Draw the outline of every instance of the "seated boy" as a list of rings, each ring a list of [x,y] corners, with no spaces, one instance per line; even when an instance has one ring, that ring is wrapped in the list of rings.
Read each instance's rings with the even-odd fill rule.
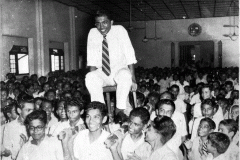
[[[5,107],[3,111],[6,116],[6,117],[9,123],[10,122],[14,120],[18,117],[17,110],[17,105],[19,105],[15,102],[16,103],[9,104],[9,105]]]
[[[227,94],[226,94],[225,98],[229,99],[231,95],[231,93],[234,88],[233,87],[233,83],[230,81],[226,81],[225,84],[225,89]]]
[[[188,156],[189,160],[201,160],[201,155],[207,152],[206,148],[207,140],[208,135],[215,130],[216,126],[213,120],[209,118],[203,118],[202,120],[201,118],[200,124],[198,128],[198,136],[200,137],[196,137],[192,142],[189,140],[184,142],[185,145],[188,150]]]
[[[237,145],[238,143],[238,141],[234,141],[234,137],[237,136],[238,138],[238,123],[235,121],[231,119],[224,119],[226,120],[222,120],[219,125],[219,132],[226,134],[229,138],[230,140],[230,144],[227,150],[224,154],[226,158],[226,159],[233,160],[239,160],[239,149]]]
[[[227,135],[224,134],[219,132],[213,132],[208,135],[207,150],[208,154],[206,155],[202,155],[202,159],[205,160],[226,160],[224,154],[228,148],[230,143],[230,141]]]
[[[229,117],[229,101],[225,98],[220,98],[217,103],[218,103],[219,107],[222,108],[223,115],[224,119],[228,119]]]
[[[26,128],[23,123],[26,118],[27,115],[31,113],[34,109],[34,105],[33,101],[29,100],[22,100],[21,102],[20,100],[17,110],[18,114],[19,112],[19,117],[13,121],[7,124],[6,124],[4,132],[3,143],[4,147],[9,150],[10,150],[10,153],[5,155],[3,158],[3,160],[7,160],[16,159],[16,158],[21,147],[22,142],[26,140],[27,139],[27,135]]]
[[[47,115],[45,111],[41,110],[36,110],[28,115],[25,121],[25,124],[28,131],[31,137],[28,142],[24,144],[19,153],[17,157],[17,160],[63,160],[63,151],[61,146],[61,142],[56,139],[51,137],[45,136],[45,132],[46,128],[45,127],[47,124]]]

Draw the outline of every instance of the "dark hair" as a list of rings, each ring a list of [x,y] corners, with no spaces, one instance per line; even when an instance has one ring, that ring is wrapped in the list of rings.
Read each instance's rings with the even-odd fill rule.
[[[43,110],[36,110],[34,111],[27,116],[24,122],[24,124],[28,126],[30,123],[32,121],[37,119],[44,123],[46,126],[47,122],[47,115],[45,111]]]
[[[97,10],[95,16],[95,18],[105,16],[110,20],[112,20],[112,18],[110,12],[106,10]]]
[[[176,131],[176,126],[172,119],[170,117],[164,116],[158,116],[160,117],[156,117],[152,123],[154,129],[158,131],[156,132],[162,135],[161,142],[164,144],[170,140],[174,135]]]
[[[101,113],[102,117],[108,116],[107,115],[108,111],[106,105],[103,103],[95,101],[92,102],[91,102],[87,105],[86,109],[86,113],[90,110],[94,109],[98,109]]]
[[[52,93],[50,92],[54,93],[55,97],[56,95],[56,91],[53,89],[49,89],[44,95],[44,97],[47,97],[49,93]]]
[[[24,98],[18,101],[20,102],[18,104],[20,105],[17,105],[17,108],[23,109],[25,104],[28,103],[32,103],[34,106],[34,102],[33,99],[26,99],[28,98],[24,99]]]
[[[164,99],[160,100],[157,104],[157,108],[155,109],[159,109],[160,107],[161,106],[165,104],[166,105],[170,105],[173,109],[173,113],[175,110],[175,105],[173,101],[168,99]]]
[[[180,90],[179,86],[175,84],[171,86],[170,89],[171,90],[174,88],[178,89],[178,92]]]
[[[141,120],[143,124],[147,124],[149,122],[150,118],[150,114],[147,109],[146,109],[142,107],[138,107],[140,108],[136,108],[131,111],[129,117],[133,116],[134,117],[139,117]]]
[[[52,108],[54,108],[54,106],[52,102],[52,101],[45,99],[43,99],[42,104],[41,102],[40,108],[43,109],[43,105],[44,103],[48,103],[51,104]]]
[[[230,142],[230,140],[228,136],[222,133],[218,132],[213,132],[208,135],[208,140],[212,143],[212,147],[216,148],[216,149],[219,154],[226,153],[224,152],[228,149]]]
[[[157,99],[159,99],[160,96],[159,93],[155,92],[152,92],[148,94],[148,98],[153,97]]]
[[[166,94],[170,95],[172,101],[174,99],[174,95],[170,92],[168,91],[163,92],[160,96],[160,100],[162,96]]]
[[[12,114],[11,113],[11,111],[14,109],[16,112],[17,114],[17,110],[18,106],[17,102],[14,102],[10,104],[3,108],[3,112],[7,118],[8,120],[9,118],[7,114],[8,113]]]
[[[201,119],[200,123],[205,122],[207,122],[210,127],[210,129],[211,129],[215,130],[216,128],[216,126],[215,122],[211,119],[207,117],[202,119]]]
[[[36,97],[35,99],[34,97],[34,103],[35,103],[39,100],[43,101],[44,98],[40,97]]]
[[[224,119],[226,120],[222,120],[219,124],[220,126],[221,124],[227,127],[229,133],[230,132],[234,132],[234,136],[238,130],[238,126],[239,127],[237,122],[235,120],[231,119]]]
[[[144,94],[140,92],[136,92],[137,99],[139,99],[141,103],[144,103],[145,99],[145,98]]]
[[[84,109],[84,102],[79,98],[74,98],[68,101],[66,101],[66,106],[74,106],[78,107],[78,108],[80,111]]]
[[[233,86],[233,82],[231,81],[226,81],[225,84],[225,86],[230,85],[232,88]]]
[[[201,104],[201,108],[202,110],[204,105],[209,105],[213,107],[214,109],[218,110],[219,106],[217,105],[213,99],[208,98],[208,99],[203,100]]]

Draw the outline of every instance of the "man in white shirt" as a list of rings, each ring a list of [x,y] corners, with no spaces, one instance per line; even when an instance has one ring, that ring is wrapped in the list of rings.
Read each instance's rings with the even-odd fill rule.
[[[130,39],[126,30],[122,26],[118,25],[113,25],[113,21],[110,16],[106,11],[98,11],[95,17],[95,24],[96,28],[91,29],[88,36],[87,53],[87,64],[90,68],[90,72],[86,76],[86,86],[91,96],[91,101],[98,101],[104,103],[103,90],[103,86],[110,86],[117,85],[117,89],[116,93],[117,99],[117,105],[116,105],[118,109],[125,110],[127,106],[127,98],[132,85],[136,88],[136,84],[134,66],[136,62],[135,52],[132,46]]]
[[[177,111],[184,114],[185,112],[186,114],[186,103],[181,99],[180,99],[178,95],[179,95],[179,86],[177,85],[172,85],[170,89],[170,92],[173,94],[174,98],[175,108],[176,106],[176,111]]]
[[[4,160],[7,160],[16,159],[17,156],[20,149],[21,149],[22,145],[27,138],[27,134],[25,125],[23,124],[25,119],[29,113],[30,114],[34,109],[34,105],[33,101],[23,100],[21,102],[20,100],[20,105],[18,106],[17,111],[19,113],[19,117],[15,120],[7,124],[6,124],[4,132],[3,142],[3,146],[7,149],[10,150],[10,155],[4,155],[6,156],[1,158]]]

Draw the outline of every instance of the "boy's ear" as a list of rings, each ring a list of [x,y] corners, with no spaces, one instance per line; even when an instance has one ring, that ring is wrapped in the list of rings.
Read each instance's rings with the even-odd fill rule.
[[[19,108],[17,108],[17,111],[20,116],[22,110]]]
[[[234,136],[234,132],[232,131],[230,132],[229,133],[229,137],[233,138],[232,137]]]
[[[81,110],[80,115],[83,115],[84,111],[82,108],[82,112]]]
[[[107,116],[104,116],[102,122],[103,123],[105,123],[107,120]]]
[[[111,25],[113,25],[114,21],[112,19],[111,21]]]
[[[11,113],[7,113],[7,116],[10,117],[11,117]]]

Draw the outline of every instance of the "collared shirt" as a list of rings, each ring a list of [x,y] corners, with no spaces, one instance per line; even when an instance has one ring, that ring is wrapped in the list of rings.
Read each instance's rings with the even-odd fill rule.
[[[127,159],[128,156],[130,152],[134,152],[134,150],[138,147],[143,143],[144,143],[144,137],[145,137],[143,133],[141,137],[137,142],[135,142],[133,141],[129,133],[128,132],[122,142],[121,151],[122,155],[124,160]]]
[[[58,134],[62,131],[67,128],[68,128],[72,127],[70,125],[69,119],[68,121],[60,122],[55,123],[57,124],[52,125],[48,134],[49,134],[54,137],[58,136]],[[80,118],[78,122],[75,126],[80,126],[78,125],[84,124],[83,120]]]
[[[30,139],[26,144],[25,143],[21,149],[17,158],[17,160],[63,160],[63,152],[61,142],[54,137],[49,137],[45,136],[42,142],[38,145],[32,144]]]
[[[221,154],[214,158],[212,154],[210,153],[209,153],[206,158],[205,160],[228,160],[226,159],[225,158],[224,154]]]
[[[112,25],[110,31],[108,32],[106,37],[108,45],[109,55],[110,62],[111,74],[115,74],[119,70],[123,68],[127,68],[128,65],[137,63],[134,50],[127,32],[123,26],[119,25]],[[88,36],[87,49],[87,66],[96,66],[96,67],[101,69],[102,67],[102,47],[103,35],[96,29],[98,28],[94,28],[92,29],[91,29]]]
[[[174,151],[171,150],[168,145],[165,145],[163,146],[152,153],[150,157],[149,156],[148,160],[178,160],[178,158]]]
[[[201,155],[199,151],[199,148],[202,142],[201,138],[200,137],[196,137],[193,141],[192,143],[194,143],[192,145],[191,152],[188,153],[188,156],[189,160],[202,160],[201,157]]]
[[[5,127],[3,141],[3,146],[11,151],[12,155],[8,157],[4,157],[1,159],[6,160],[11,160],[11,156],[14,160],[15,159],[21,147],[20,145],[21,139],[20,135],[22,134],[28,137],[27,134],[25,125],[24,125],[19,122],[19,118],[18,118],[7,124],[5,124]]]
[[[224,154],[225,158],[226,156],[225,160],[239,160],[239,147],[233,142],[231,142],[227,150]]]
[[[73,144],[73,150],[75,158],[76,158],[79,160],[113,160],[112,154],[111,153],[109,149],[108,150],[104,144],[104,142],[110,134],[110,133],[107,132],[103,130],[99,138],[93,142],[90,143],[89,138],[89,131],[87,128],[86,130],[80,131],[76,137],[75,138]]]
[[[57,124],[58,122],[58,120],[52,112],[51,114],[51,119],[47,125],[46,128],[46,134],[49,134],[50,131],[52,126]]]
[[[186,104],[183,100],[178,97],[177,98],[174,102],[176,111],[180,112],[181,113],[185,113],[186,111],[186,106],[187,108]]]

